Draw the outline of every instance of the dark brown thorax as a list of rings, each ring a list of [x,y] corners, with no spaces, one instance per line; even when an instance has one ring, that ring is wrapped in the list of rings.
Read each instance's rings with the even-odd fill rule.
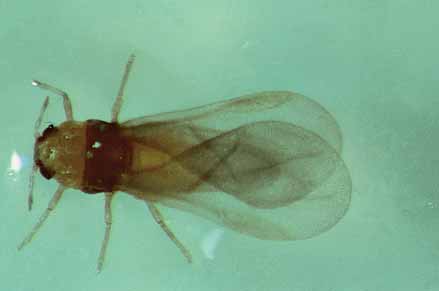
[[[98,120],[86,120],[85,158],[85,162],[82,186],[81,191],[88,193],[113,192],[121,176],[126,173],[131,164],[132,156],[132,151],[130,143],[121,133],[120,126],[116,123],[110,123]]]

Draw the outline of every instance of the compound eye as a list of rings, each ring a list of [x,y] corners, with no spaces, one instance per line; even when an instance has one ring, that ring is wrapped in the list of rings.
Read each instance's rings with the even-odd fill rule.
[[[51,124],[43,131],[42,136],[46,136],[55,131],[56,129],[56,127],[52,124]]]
[[[49,180],[54,176],[54,172],[50,170],[45,167],[41,160],[36,160],[35,162],[39,169],[42,176],[47,179]]]

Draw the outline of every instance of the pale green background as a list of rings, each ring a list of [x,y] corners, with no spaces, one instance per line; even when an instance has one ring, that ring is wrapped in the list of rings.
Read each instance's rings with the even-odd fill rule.
[[[166,0],[154,1],[12,1],[0,0],[0,120],[2,136],[0,143],[1,178],[0,183],[0,291],[61,290],[127,290],[243,290],[336,291],[439,290],[439,232],[438,133],[439,93],[438,53],[439,1],[365,1],[263,1],[259,0],[185,1]],[[345,144],[344,157],[353,177],[353,201],[347,216],[332,230],[311,240],[286,243],[262,241],[242,236],[190,215],[169,211],[169,222],[179,236],[194,253],[194,264],[188,265],[151,219],[144,205],[121,193],[114,201],[114,229],[104,272],[95,275],[96,259],[103,232],[103,196],[87,196],[76,191],[67,192],[55,213],[33,243],[20,253],[15,247],[45,207],[56,185],[37,176],[35,209],[30,215],[25,209],[33,124],[45,93],[30,86],[30,79],[37,78],[60,86],[71,94],[77,119],[95,118],[108,119],[124,63],[131,52],[136,52],[137,58],[127,92],[128,98],[122,113],[123,119],[198,105],[264,89],[293,90],[314,98],[334,114],[343,129]],[[44,124],[62,121],[60,98],[53,98]],[[10,155],[15,151],[28,160],[21,172],[10,175]],[[218,244],[210,258],[202,248],[207,237],[218,236]]]

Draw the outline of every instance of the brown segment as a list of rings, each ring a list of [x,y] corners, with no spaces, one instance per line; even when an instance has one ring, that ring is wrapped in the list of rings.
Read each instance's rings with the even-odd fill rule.
[[[85,166],[82,184],[82,191],[88,193],[111,192],[117,189],[113,189],[117,185],[121,175],[126,172],[130,166],[132,157],[132,149],[129,140],[121,135],[120,126],[115,123],[109,123],[98,120],[86,120],[86,145],[84,154]]]

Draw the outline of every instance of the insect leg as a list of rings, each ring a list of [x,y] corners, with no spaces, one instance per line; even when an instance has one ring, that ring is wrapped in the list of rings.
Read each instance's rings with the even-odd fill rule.
[[[64,186],[60,185],[59,184],[58,188],[49,203],[47,208],[40,217],[38,221],[34,226],[31,231],[27,234],[23,240],[18,246],[18,250],[20,250],[26,245],[31,242],[34,236],[42,226],[48,217],[51,212],[57,205],[63,193],[66,188]]]
[[[46,83],[41,82],[33,79],[32,84],[33,85],[40,88],[41,89],[49,91],[62,97],[63,97],[63,102],[66,119],[70,121],[73,120],[73,114],[72,105],[70,99],[70,98],[67,93],[61,90]]]
[[[159,211],[157,207],[151,202],[146,202],[147,205],[150,212],[157,224],[159,224],[162,229],[178,248],[185,257],[190,264],[192,262],[192,258],[191,254],[187,248],[178,240],[174,234],[166,224],[161,213]]]
[[[106,250],[108,245],[112,223],[112,217],[111,204],[114,193],[112,192],[106,192],[105,195],[105,231],[104,238],[102,242],[100,251],[97,264],[97,271],[99,274],[101,270],[105,259]]]
[[[112,108],[112,116],[111,121],[113,122],[117,122],[119,113],[120,113],[121,107],[123,102],[123,98],[125,87],[127,83],[129,74],[131,70],[132,65],[135,59],[135,55],[131,53],[125,67],[124,72],[119,89],[118,94]]]

